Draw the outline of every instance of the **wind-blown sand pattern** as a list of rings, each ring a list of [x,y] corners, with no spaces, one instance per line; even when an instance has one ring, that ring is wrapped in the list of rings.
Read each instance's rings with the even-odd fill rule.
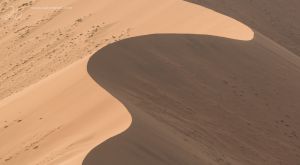
[[[271,33],[265,35],[257,32],[254,39],[254,32],[247,26],[234,19],[195,4],[177,0],[152,1],[142,0],[123,1],[111,0],[67,0],[62,2],[57,0],[42,0],[32,1],[18,0],[5,3],[0,15],[8,17],[10,5],[19,9],[16,16],[1,20],[0,40],[1,44],[0,79],[0,98],[5,98],[0,103],[0,164],[73,164],[93,165],[99,164],[211,164],[295,164],[299,162],[300,145],[298,137],[299,127],[299,85],[299,58],[288,49],[297,44],[297,38],[284,42],[282,34],[274,37],[283,47],[269,38]],[[63,8],[53,10],[46,7],[59,6]],[[221,12],[227,8],[225,5]]]
[[[4,19],[0,19],[0,41],[1,45],[0,64],[0,99],[17,92],[35,82],[44,78],[77,60],[91,55],[102,47],[110,43],[126,38],[145,34],[160,33],[177,33],[182,32],[194,34],[206,34],[222,36],[238,39],[251,39],[252,35],[249,28],[234,20],[205,8],[186,2],[174,0],[166,0],[162,1],[158,0],[149,1],[143,0],[120,1],[116,0],[90,0],[86,1],[80,0],[44,0],[28,2],[24,0],[22,1],[10,1],[8,5],[20,10],[22,17],[12,18],[8,20]],[[56,7],[61,7],[61,10],[52,10]],[[221,29],[218,25],[223,25]]]
[[[300,58],[257,33],[252,41],[239,41],[218,37],[198,35],[159,34],[132,38],[120,41],[103,48],[90,59],[88,66],[89,73],[101,86],[123,103],[132,114],[133,121],[131,127],[124,133],[100,145],[91,152],[84,161],[83,165],[95,165],[100,163],[113,165],[122,164],[128,165],[133,164],[156,165],[173,164],[179,165],[186,164],[278,164],[297,164],[300,160],[299,120],[300,114],[299,110],[300,106],[298,99],[300,95]]]

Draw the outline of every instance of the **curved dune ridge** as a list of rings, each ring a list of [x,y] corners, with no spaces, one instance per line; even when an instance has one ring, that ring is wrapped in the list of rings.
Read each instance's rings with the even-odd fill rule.
[[[300,20],[300,12],[298,9],[300,5],[300,0],[274,0],[271,2],[267,1],[251,0],[226,0],[221,3],[217,0],[185,0],[185,1],[197,4],[211,9],[215,11],[236,19],[247,25],[253,29],[273,40],[277,43],[293,52],[300,57],[300,37],[299,33],[300,29],[300,22],[296,20]]]
[[[5,19],[8,14],[4,12],[0,12],[0,41],[1,45],[0,64],[0,99],[7,97],[42,79],[68,65],[78,60],[91,55],[98,50],[106,45],[128,37],[157,33],[179,33],[202,34],[214,35],[243,40],[250,40],[253,36],[253,32],[246,26],[233,19],[196,5],[178,0],[131,0],[131,2],[115,0],[39,0],[32,0],[28,3],[29,0],[20,0],[16,1],[11,1],[6,5],[7,11],[11,7],[19,11],[16,13],[23,16],[21,17]]]
[[[83,59],[62,70],[40,82],[29,87],[23,91],[0,101],[0,120],[1,124],[0,141],[0,160],[1,164],[37,164],[81,164],[87,153],[94,147],[105,140],[127,129],[131,122],[131,116],[122,104],[92,80],[86,70],[88,59]],[[71,41],[79,46],[90,46],[98,43],[94,40],[99,39],[98,48],[127,37],[156,33],[176,33],[207,34],[242,40],[250,40],[253,36],[253,31],[246,26],[233,19],[210,10],[187,2],[170,0],[166,1],[147,1],[135,0],[130,3],[117,1],[90,1],[91,3],[76,0],[63,2],[73,4],[74,9],[61,11],[47,22],[38,26],[34,31],[29,30],[26,39],[35,38],[46,29],[56,29],[57,25],[66,26],[68,21],[64,21],[73,14],[78,16],[78,12],[83,15],[85,10],[95,12],[85,17],[76,24],[74,33],[85,32],[85,27],[99,20],[106,23],[96,34],[92,41],[80,42]],[[51,72],[38,68],[46,67],[48,62],[54,65],[54,70],[63,65],[56,65],[57,57],[41,59],[30,53],[24,53],[19,59],[17,51],[11,56],[17,61],[28,56],[29,60],[21,65],[16,65],[17,70],[7,70],[6,75],[15,75],[2,78],[1,88],[6,89],[21,88]],[[28,44],[35,44],[34,50],[42,50],[39,56],[43,57],[43,45],[47,47],[54,47],[45,45],[52,41],[49,35],[48,42],[32,43]],[[69,59],[62,52],[56,51],[60,59]],[[55,1],[39,1],[36,5],[53,3]],[[64,42],[54,43],[56,48],[65,44]],[[34,79],[31,72],[24,73],[23,70],[34,70]],[[19,66],[23,66],[22,72],[13,72],[20,70]],[[69,50],[71,46],[65,46],[62,48]],[[7,40],[3,40],[4,45],[9,44]],[[78,49],[76,54],[83,51]],[[78,10],[77,6],[84,7]],[[26,10],[24,15],[31,10]],[[177,11],[185,11],[181,14]],[[11,63],[15,62],[10,58]],[[23,77],[27,73],[27,78]],[[107,39],[110,34],[111,38]],[[16,36],[8,36],[12,38]]]
[[[258,33],[252,41],[239,41],[218,37],[203,35],[158,34],[131,38],[114,43],[102,49],[90,58],[88,65],[88,72],[95,81],[124,104],[132,115],[133,121],[131,126],[126,132],[107,141],[91,151],[82,164],[86,165],[107,164],[113,165],[122,164],[130,165],[132,164],[157,165],[174,164],[178,165],[187,164],[271,164],[297,164],[300,160],[300,141],[298,136],[299,130],[300,104],[298,100],[300,96],[300,59],[292,53],[274,43]]]
[[[44,4],[57,4],[74,7],[73,9],[60,11],[44,23],[38,24],[34,30],[30,30],[23,37],[28,39],[37,37],[47,29],[55,35],[59,27],[70,27],[77,30],[63,37],[63,42],[54,42],[49,46],[47,41],[30,44],[24,47],[30,50],[34,45],[38,52],[45,52],[45,47],[58,56],[35,54],[28,52],[17,58],[18,52],[10,54],[11,58],[5,57],[14,66],[10,69],[7,63],[1,63],[4,67],[0,89],[1,97],[5,97],[26,87],[23,91],[0,101],[0,164],[75,164],[91,165],[96,164],[236,164],[295,164],[299,162],[300,145],[298,136],[299,128],[299,103],[297,102],[300,92],[299,82],[300,60],[292,53],[267,37],[258,33],[254,36],[254,32],[248,27],[234,19],[195,4],[174,0],[158,1],[134,0],[129,2],[113,0],[89,0],[89,2],[80,0],[68,0],[63,2],[44,0],[34,2],[35,7]],[[64,66],[84,56],[75,54],[90,54],[100,48],[90,59],[83,59],[37,83],[28,87],[27,86]],[[21,36],[8,35],[0,42],[14,51],[8,44],[18,44],[25,46],[18,39],[10,43],[11,39]],[[91,39],[66,39],[75,34],[86,33]],[[42,13],[24,9],[24,15],[29,13],[35,17]],[[29,60],[24,63],[14,63],[12,58]],[[56,52],[59,46],[67,52]],[[49,70],[44,69],[49,63],[53,64]],[[13,20],[8,20],[9,24],[14,26]],[[74,57],[63,55],[73,53]],[[69,20],[75,20],[74,26]],[[65,44],[72,41],[72,46]],[[91,25],[96,29],[88,29]],[[76,49],[81,47],[89,49]]]

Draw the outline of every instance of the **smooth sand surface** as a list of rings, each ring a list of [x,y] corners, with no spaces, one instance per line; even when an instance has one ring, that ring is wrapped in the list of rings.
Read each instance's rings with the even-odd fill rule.
[[[159,34],[137,37],[123,40],[107,46],[92,56],[88,64],[88,71],[95,81],[124,104],[132,115],[133,121],[131,127],[123,133],[101,144],[89,153],[83,164],[87,165],[108,164],[112,165],[125,164],[163,165],[167,164],[178,165],[188,164],[195,165],[204,164],[223,165],[246,165],[261,164],[268,165],[295,164],[300,163],[300,141],[299,137],[300,125],[300,102],[300,61],[299,57],[258,33],[252,41],[240,41],[217,37],[201,35]]]
[[[0,104],[0,126],[1,124],[0,133],[0,164],[25,165],[64,164],[80,164],[88,151],[97,144],[102,142],[109,137],[119,133],[130,125],[131,117],[123,105],[103,89],[94,82],[86,72],[86,60],[82,60],[63,70],[32,86],[14,96],[4,100]]]
[[[21,163],[25,165],[40,164],[81,164],[88,152],[105,140],[125,130],[131,124],[131,116],[122,104],[97,84],[87,72],[87,59],[81,60],[61,71],[57,71],[73,62],[82,58],[91,56],[96,51],[110,43],[131,37],[157,33],[174,33],[215,35],[238,40],[251,40],[253,36],[253,31],[243,24],[233,19],[203,7],[182,1],[172,0],[161,1],[157,0],[150,1],[146,0],[121,1],[115,0],[90,0],[86,1],[78,0],[68,0],[64,1],[50,0],[33,1],[29,3],[22,1],[12,1],[5,5],[1,16],[7,16],[6,9],[12,6],[18,8],[21,16],[8,19],[1,19],[1,36],[0,87],[0,97],[3,98],[0,103],[0,164],[17,165]],[[63,6],[63,10],[52,9]],[[48,76],[56,71],[55,75]]]

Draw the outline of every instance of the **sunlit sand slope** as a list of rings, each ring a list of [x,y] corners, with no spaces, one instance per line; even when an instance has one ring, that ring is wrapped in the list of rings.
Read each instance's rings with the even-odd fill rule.
[[[0,98],[6,98],[0,102],[0,164],[19,165],[45,164],[82,164],[83,159],[89,151],[105,140],[125,130],[131,124],[131,116],[121,103],[94,82],[86,70],[87,59],[78,62],[61,71],[56,72],[79,59],[90,56],[95,52],[108,44],[130,37],[156,33],[182,33],[215,35],[238,40],[251,40],[253,36],[253,30],[233,19],[200,6],[182,1],[170,0],[161,1],[157,0],[150,1],[146,0],[121,1],[117,0],[68,0],[64,1],[52,0],[44,0],[28,2],[24,0],[19,1],[8,1],[1,13],[2,18],[7,15],[11,6],[18,9],[17,15],[8,17],[8,19],[1,19],[1,36],[0,73]],[[17,92],[25,88],[25,91]]]
[[[93,82],[86,72],[86,61],[80,61],[75,64],[37,84],[36,84],[13,97],[3,100],[0,105],[0,156],[0,164],[25,165],[46,164],[79,164],[90,148],[125,129],[129,126],[131,119],[124,106],[103,89]]]
[[[4,98],[23,89],[28,86],[44,78],[70,64],[77,60],[91,55],[102,47],[110,43],[126,38],[143,34],[160,33],[197,33],[215,35],[244,40],[250,40],[253,36],[252,31],[246,26],[230,18],[218,13],[191,3],[178,0],[133,0],[129,1],[109,0],[28,0],[20,0],[16,1],[6,0],[10,3],[0,3],[0,59],[0,99]],[[12,9],[16,10],[11,13]]]

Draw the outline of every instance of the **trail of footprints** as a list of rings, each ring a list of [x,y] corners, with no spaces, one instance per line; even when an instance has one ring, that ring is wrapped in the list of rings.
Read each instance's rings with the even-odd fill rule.
[[[293,127],[294,123],[292,118],[290,115],[286,114],[287,115],[283,115],[283,117],[274,121],[274,125],[276,128],[278,133],[280,133],[288,140],[290,140],[294,142],[295,148],[296,150],[300,150],[299,137],[299,135],[295,128]],[[223,80],[224,85],[229,86],[231,89],[233,93],[236,97],[240,97],[243,101],[245,96],[250,95],[261,99],[265,104],[265,108],[270,108],[270,105],[266,99],[265,100],[258,91],[260,91],[261,90],[257,90],[253,87],[249,88],[251,92],[246,93],[244,90],[240,89],[239,88],[239,87],[230,82],[226,80]],[[276,95],[278,95],[278,91],[276,90],[275,90],[272,92]],[[248,127],[252,127],[251,123],[248,123]]]
[[[29,14],[23,15],[17,21],[12,19],[0,20],[0,41],[2,45],[0,49],[1,53],[0,69],[0,99],[8,96],[19,91],[26,86],[47,76],[66,65],[95,52],[106,45],[129,37],[132,29],[128,28],[111,34],[107,33],[107,29],[113,26],[109,23],[103,22],[88,26],[85,25],[85,21],[89,19],[89,15],[76,19],[72,24],[49,31],[45,30],[41,33],[39,32],[49,23],[63,12],[59,10],[55,10],[44,15],[38,19],[34,18]],[[40,144],[48,137],[57,131],[61,129],[61,126],[54,129],[34,136],[30,139],[25,139],[23,145],[16,149],[9,151],[4,155],[0,155],[0,163],[7,163],[17,158],[18,156],[27,152],[36,151],[42,147]],[[24,13],[37,1],[21,0],[14,1],[9,0],[9,4],[0,4],[0,16],[6,13],[7,6],[14,4],[20,13]],[[11,121],[7,120],[0,122],[0,132],[4,133],[15,126],[23,124],[23,119],[18,119]],[[49,162],[58,155],[50,156],[43,161]],[[36,119],[43,121],[43,116]],[[87,30],[79,30],[84,26]]]
[[[19,155],[26,154],[26,152],[31,152],[38,151],[41,146],[42,148],[42,144],[47,138],[61,130],[62,130],[63,126],[59,126],[57,127],[52,129],[44,132],[40,132],[35,134],[31,137],[27,139],[24,139],[22,144],[16,149],[8,151],[3,155],[0,155],[0,164],[3,163],[8,163],[12,161],[18,157]],[[52,153],[50,153],[44,158],[39,162],[36,164],[45,164],[54,160],[61,156],[63,156],[65,152],[65,150],[69,150],[69,148],[74,144],[70,144],[70,145],[66,147]],[[21,119],[16,119],[12,121],[9,121],[6,120],[1,123],[5,126],[3,126],[2,131],[0,128],[0,132],[2,132],[16,124],[22,124],[23,120]],[[45,118],[41,116],[35,119],[41,121]]]
[[[291,117],[289,115],[285,115],[285,118],[284,119],[276,120],[275,123],[276,128],[280,129],[286,137],[290,138],[291,139],[295,139],[295,140],[299,139],[299,137],[296,131],[297,130],[294,130],[292,125],[291,122]]]
[[[110,28],[111,24],[104,22],[88,26],[87,30],[79,31],[85,25],[85,21],[88,20],[91,14],[77,19],[72,24],[49,31],[43,30],[43,33],[39,33],[39,30],[47,26],[47,24],[53,20],[62,13],[62,10],[55,10],[43,15],[40,19],[33,18],[30,14],[24,15],[16,21],[14,20],[0,20],[0,42],[4,41],[0,50],[2,53],[0,56],[1,59],[0,64],[0,99],[8,96],[19,91],[25,87],[45,77],[71,63],[88,55],[90,55],[102,47],[113,42],[129,37],[131,29],[127,28],[122,31],[111,34],[109,38],[106,29]],[[37,1],[20,1],[19,3],[20,12],[25,11]]]
[[[0,155],[0,162],[7,163],[22,154],[39,149],[41,143],[47,139],[47,137],[48,137],[60,130],[62,127],[63,126],[58,126],[58,127],[43,133],[39,133],[34,135],[28,139],[25,139],[23,143],[18,149],[12,151],[8,151],[7,150],[6,155]],[[20,119],[16,120],[12,121],[14,122],[10,122],[10,125],[6,125],[5,124],[4,129],[8,128],[14,124],[18,123],[21,124],[22,120]],[[43,118],[41,117],[36,120],[43,120]],[[4,123],[8,123],[8,121],[4,121]]]

